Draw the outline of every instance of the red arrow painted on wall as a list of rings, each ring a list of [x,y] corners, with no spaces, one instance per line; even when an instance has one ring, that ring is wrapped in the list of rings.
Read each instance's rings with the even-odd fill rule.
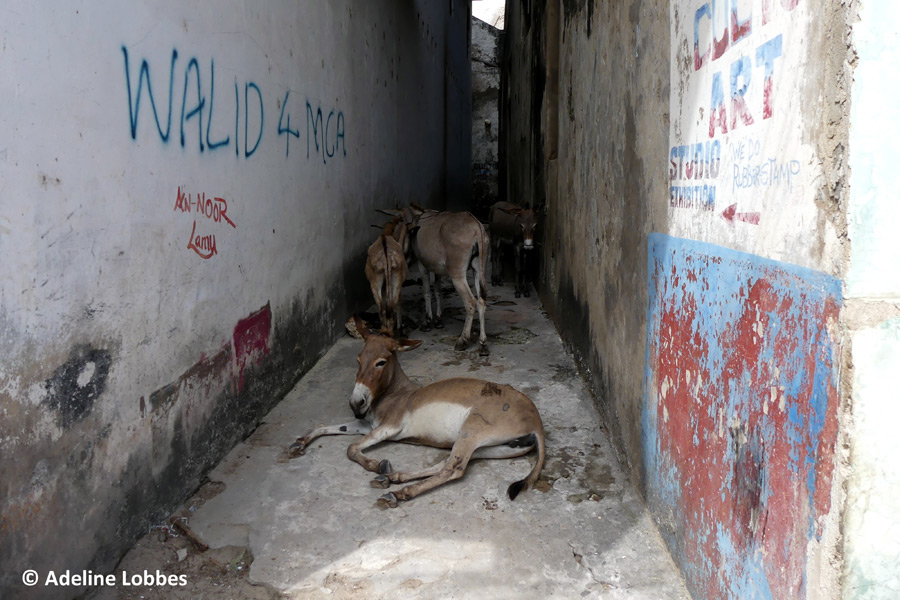
[[[746,222],[751,224],[758,225],[760,218],[760,213],[756,212],[751,212],[741,213],[737,212],[737,204],[733,204],[722,212],[722,217],[732,223],[736,220]]]

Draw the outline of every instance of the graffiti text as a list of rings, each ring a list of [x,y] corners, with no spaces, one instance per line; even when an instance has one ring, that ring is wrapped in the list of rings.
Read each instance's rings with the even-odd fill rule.
[[[142,109],[148,101],[157,133],[163,144],[168,144],[172,136],[174,114],[178,144],[185,149],[193,147],[201,154],[232,147],[236,157],[248,159],[255,155],[265,142],[268,123],[266,119],[266,95],[256,81],[233,81],[233,98],[227,86],[217,93],[215,61],[210,58],[207,69],[196,57],[190,58],[182,69],[177,49],[173,49],[167,64],[167,87],[161,93],[158,79],[155,91],[152,82],[150,62],[145,57],[136,69],[129,56],[127,47],[122,45],[131,140],[138,140]],[[336,156],[346,156],[346,123],[343,111],[313,103],[309,100],[289,103],[292,95],[289,91],[275,103],[280,114],[275,131],[278,136],[285,135],[285,157],[290,155],[290,137],[300,138],[301,132],[293,123],[306,122],[307,159],[314,154],[322,158],[323,164]],[[296,110],[292,120],[291,108]]]

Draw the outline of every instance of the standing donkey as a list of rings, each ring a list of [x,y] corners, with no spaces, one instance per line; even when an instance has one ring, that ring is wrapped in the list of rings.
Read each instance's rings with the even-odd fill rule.
[[[349,404],[357,420],[345,424],[318,427],[294,443],[289,450],[291,457],[301,456],[313,441],[324,435],[364,435],[347,449],[348,457],[369,471],[380,474],[371,482],[372,487],[387,488],[394,484],[418,481],[383,496],[377,501],[380,505],[394,507],[440,485],[462,477],[471,458],[515,458],[537,449],[537,459],[528,476],[509,485],[507,492],[511,500],[536,482],[544,463],[546,451],[542,420],[536,407],[528,397],[511,387],[471,378],[453,378],[421,387],[409,380],[400,365],[396,353],[418,348],[422,340],[399,340],[371,333],[362,320],[354,316],[354,325],[366,342],[358,357],[359,367]],[[379,461],[362,454],[365,449],[387,440],[400,441],[451,449],[449,457],[434,466],[416,471],[394,471],[388,460]]]
[[[437,328],[441,327],[440,277],[448,276],[462,299],[467,313],[462,332],[455,345],[456,350],[465,350],[470,339],[474,315],[477,309],[480,328],[480,355],[485,356],[489,355],[485,325],[486,293],[485,273],[490,251],[489,238],[482,224],[470,213],[438,212],[411,205],[398,211],[381,210],[382,213],[398,216],[405,220],[409,228],[414,256],[418,263],[424,287],[426,321],[423,331],[429,331],[432,324]],[[436,318],[432,316],[431,295],[429,272],[435,275],[435,292]],[[473,268],[475,293],[473,294],[467,280],[467,270]]]
[[[515,297],[530,296],[529,284],[526,280],[527,266],[527,259],[534,249],[534,233],[537,223],[535,212],[529,208],[523,208],[513,203],[501,201],[492,205],[489,218],[489,223],[493,254],[492,273],[491,281],[493,285],[502,285],[502,268],[500,246],[504,244],[512,248],[515,260]]]
[[[405,223],[398,218],[383,227],[384,231],[368,250],[365,271],[366,276],[380,315],[382,333],[393,336],[395,330],[399,333],[402,329],[402,315],[400,298],[402,286],[408,274],[408,267],[403,248],[407,243],[407,229]]]

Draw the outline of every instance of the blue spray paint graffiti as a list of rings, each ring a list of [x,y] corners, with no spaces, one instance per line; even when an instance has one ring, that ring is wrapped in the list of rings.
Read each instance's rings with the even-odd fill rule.
[[[787,160],[763,156],[761,152],[761,141],[753,138],[747,138],[729,144],[729,149],[732,162],[732,192],[743,189],[786,187],[790,192],[793,188],[793,180],[801,171],[800,160]]]
[[[169,104],[166,130],[163,132],[154,96],[152,91],[149,73],[149,66],[146,60],[142,62],[138,78],[137,89],[133,99],[127,48],[122,47],[125,58],[125,67],[126,85],[128,94],[129,112],[132,139],[136,139],[137,133],[137,125],[141,94],[144,82],[146,81],[147,90],[159,134],[163,142],[167,142],[170,134],[172,109],[172,97],[174,78],[174,67],[178,55],[177,50],[173,50],[171,63],[168,100]]]
[[[263,143],[266,126],[264,93],[255,81],[234,82],[234,137],[223,132],[213,135],[213,129],[222,130],[216,122],[215,63],[211,58],[209,64],[208,93],[198,58],[192,57],[184,67],[179,124],[179,143],[183,149],[189,146],[191,121],[196,118],[198,150],[201,154],[233,146],[236,157],[251,158]],[[151,83],[150,64],[146,58],[141,59],[136,82],[132,81],[133,68],[127,47],[122,45],[131,139],[137,141],[142,101],[146,97],[149,101],[160,140],[165,144],[169,143],[176,95],[175,83],[179,52],[173,49],[169,66],[168,98],[167,114],[164,127],[160,117],[160,108]],[[306,99],[303,109],[306,113],[307,159],[312,158],[311,150],[327,164],[330,158],[347,156],[345,115],[338,108],[325,108]],[[290,155],[290,136],[300,138],[300,130],[291,128],[290,89],[280,103],[280,114],[276,130],[278,136],[286,135],[285,157]]]

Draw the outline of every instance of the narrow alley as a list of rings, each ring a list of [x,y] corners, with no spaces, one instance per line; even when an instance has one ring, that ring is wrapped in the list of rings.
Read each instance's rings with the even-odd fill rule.
[[[347,335],[342,337],[265,419],[257,430],[210,472],[208,488],[219,492],[199,505],[191,500],[180,511],[193,534],[206,543],[222,565],[203,571],[196,546],[178,537],[157,545],[155,530],[124,559],[121,569],[140,568],[188,575],[184,589],[143,587],[100,594],[96,600],[123,598],[252,598],[264,592],[223,576],[220,571],[249,563],[246,581],[297,599],[477,598],[487,600],[513,598],[567,599],[585,597],[686,600],[690,598],[634,485],[620,467],[590,395],[555,330],[535,298],[514,298],[511,285],[490,288],[487,322],[491,355],[480,357],[476,346],[463,353],[453,351],[454,332],[462,323],[462,307],[453,287],[445,286],[445,329],[428,332],[412,331],[409,337],[426,341],[420,348],[399,355],[406,374],[422,384],[452,377],[473,377],[512,385],[532,398],[543,417],[549,453],[537,489],[524,491],[514,502],[506,497],[506,487],[529,471],[535,453],[513,460],[474,460],[459,481],[437,488],[392,510],[375,505],[383,490],[369,487],[373,475],[347,459],[346,448],[357,436],[320,437],[300,458],[287,459],[287,446],[317,424],[342,423],[353,417],[348,405],[362,342]],[[425,467],[444,459],[448,451],[387,441],[367,452],[375,458],[388,458],[397,470]],[[422,312],[420,285],[404,288],[405,314],[420,316]],[[187,548],[192,556],[177,560],[179,547]]]
[[[900,168],[900,108],[894,71],[900,62],[900,3],[877,0],[289,0],[206,2],[199,0],[3,0],[0,17],[0,598],[18,600],[421,598],[723,600],[893,600],[900,597],[900,411],[893,374],[900,370]],[[540,445],[540,428],[530,401],[505,388],[513,420],[498,395],[471,409],[459,390],[495,390],[486,384],[448,383],[440,402],[424,401],[404,377],[381,406],[393,431],[443,447],[464,439],[440,476],[448,484],[388,509],[366,470],[385,457],[397,468],[429,468],[449,454],[441,449],[388,442],[347,457],[351,437],[324,437],[291,460],[287,448],[317,424],[345,423],[374,396],[353,383],[360,343],[345,327],[352,314],[388,321],[403,277],[400,303],[410,337],[424,343],[398,357],[409,377],[422,384],[465,375],[515,387],[534,401],[546,427],[547,459],[536,483],[511,502],[506,491],[529,473],[535,456],[474,462],[455,480],[471,449],[489,438],[503,457]],[[427,330],[420,267],[442,278],[445,328]],[[466,291],[465,276],[505,282]],[[399,426],[400,404],[426,410]],[[486,425],[446,432],[475,415]],[[474,320],[475,336],[459,335]]]

